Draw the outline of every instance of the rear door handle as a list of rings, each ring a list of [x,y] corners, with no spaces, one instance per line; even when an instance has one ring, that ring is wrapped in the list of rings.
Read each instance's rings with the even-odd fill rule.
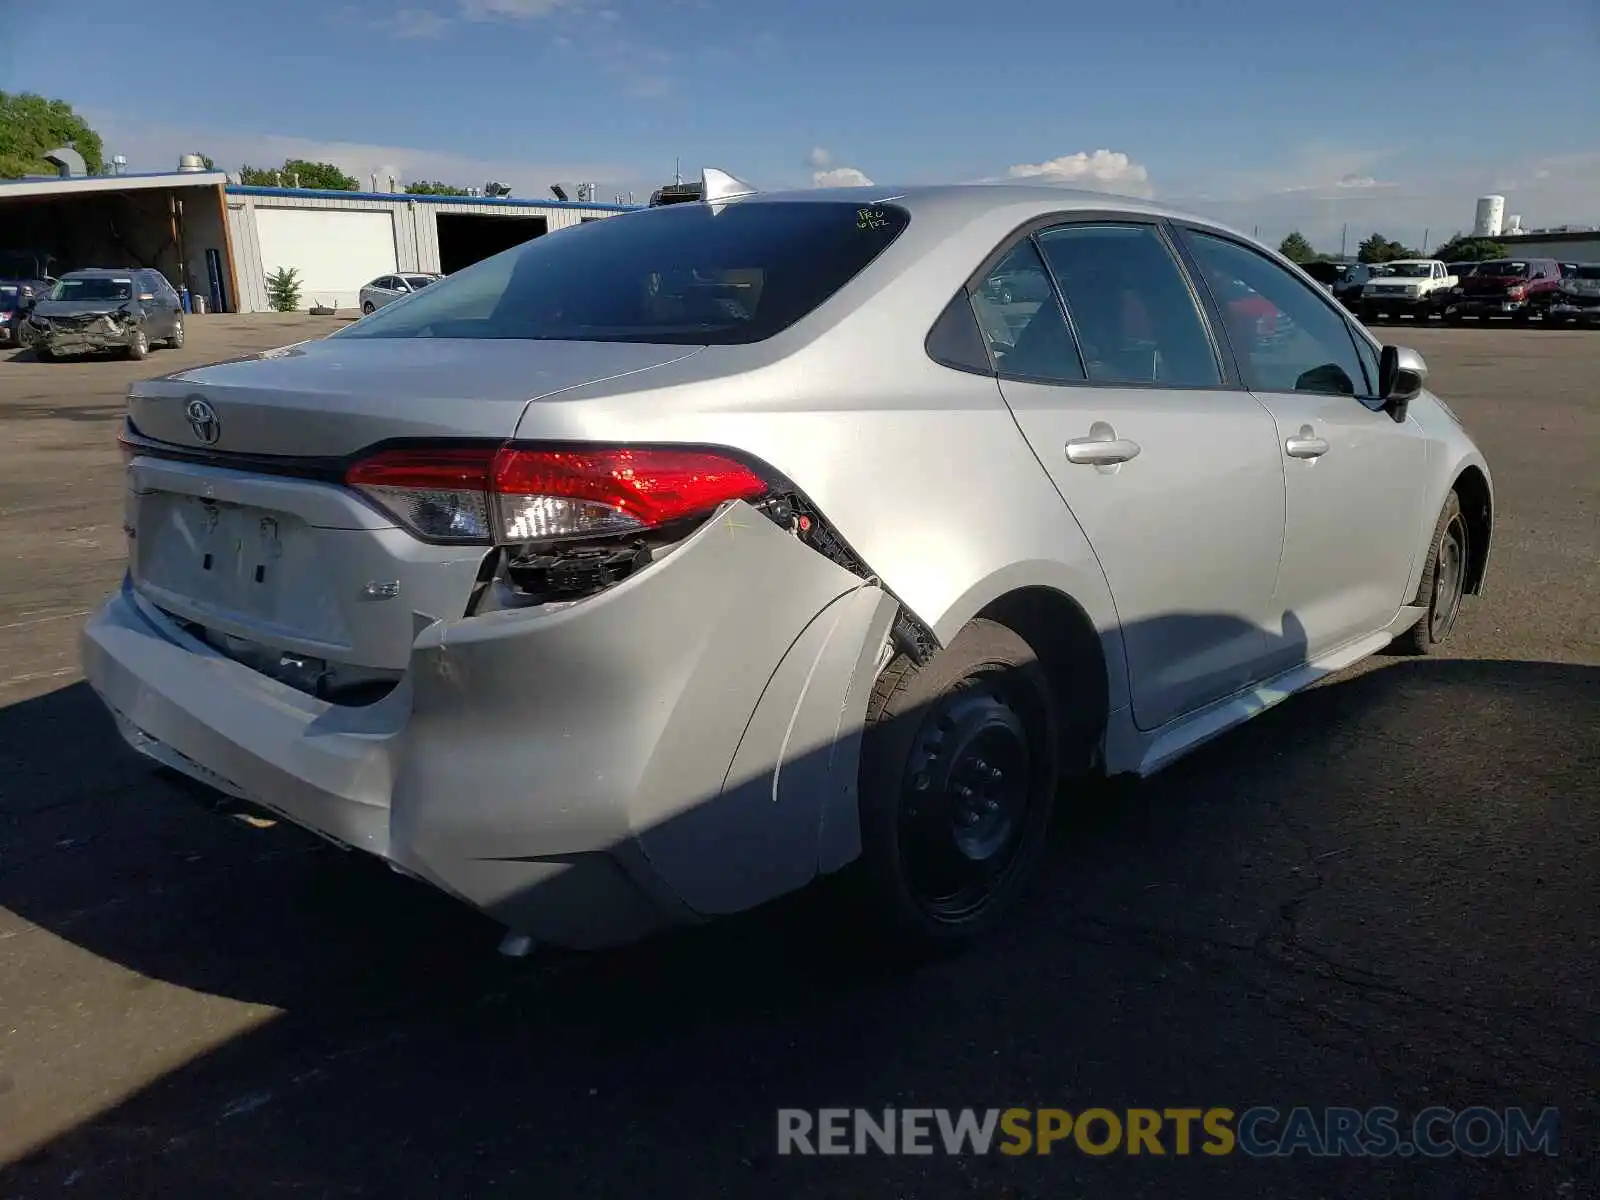
[[[1331,447],[1326,440],[1317,436],[1311,426],[1305,424],[1296,435],[1286,440],[1285,449],[1288,456],[1300,459],[1316,459],[1327,453]]]
[[[1070,440],[1066,445],[1066,457],[1072,464],[1102,466],[1119,464],[1129,461],[1140,453],[1141,447],[1134,441],[1112,437],[1092,436]]]

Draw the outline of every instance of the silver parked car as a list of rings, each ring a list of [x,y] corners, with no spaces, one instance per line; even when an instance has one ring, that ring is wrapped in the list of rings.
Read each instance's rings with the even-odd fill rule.
[[[960,942],[991,928],[1028,881],[1056,798],[1093,773],[1145,775],[1324,676],[1395,642],[1424,654],[1446,639],[1467,595],[1483,588],[1494,514],[1489,468],[1410,350],[1380,346],[1311,279],[1243,235],[1145,202],[1043,187],[852,189],[764,195],[708,170],[700,199],[596,222],[501,253],[326,339],[132,385],[125,428],[130,562],[125,581],[84,632],[85,672],[130,743],[156,762],[373,855],[493,915],[517,937],[587,948],[750,907],[829,875],[859,911],[914,946]]]
[[[390,274],[378,277],[360,289],[359,304],[362,314],[367,315],[388,304],[420,291],[444,277],[438,274],[414,272]]]

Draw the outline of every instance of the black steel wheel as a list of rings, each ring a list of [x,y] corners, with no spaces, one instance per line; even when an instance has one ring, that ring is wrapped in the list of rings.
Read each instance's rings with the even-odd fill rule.
[[[1006,626],[977,619],[922,669],[899,657],[881,675],[869,706],[861,775],[862,858],[851,871],[856,895],[876,924],[901,945],[923,950],[963,945],[992,928],[1017,901],[1037,866],[1060,780],[1058,715],[1047,677],[1027,643]]]
[[[1396,640],[1396,648],[1403,653],[1423,655],[1432,653],[1447,640],[1459,617],[1463,605],[1466,579],[1470,561],[1470,534],[1456,493],[1452,490],[1437,522],[1422,576],[1421,593],[1426,600],[1426,613],[1412,628]]]

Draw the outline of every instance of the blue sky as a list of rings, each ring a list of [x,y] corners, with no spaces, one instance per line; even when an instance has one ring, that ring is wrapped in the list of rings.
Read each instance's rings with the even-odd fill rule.
[[[209,0],[74,0],[72,5],[15,5],[0,35],[0,88],[37,90],[73,102],[136,168],[165,169],[186,149],[210,153],[222,166],[271,165],[289,155],[330,158],[363,179],[380,168],[467,185],[499,178],[527,197],[582,178],[639,196],[670,177],[676,155],[689,175],[705,163],[725,167],[768,188],[863,176],[881,184],[1021,177],[1148,195],[1212,212],[1272,239],[1297,226],[1331,249],[1348,222],[1353,240],[1376,227],[1410,242],[1469,224],[1476,195],[1499,190],[1528,226],[1600,220],[1600,2],[1553,0],[1522,6],[1476,0],[1143,0],[1135,4],[1032,2],[989,7],[962,0],[778,3],[774,0]]]

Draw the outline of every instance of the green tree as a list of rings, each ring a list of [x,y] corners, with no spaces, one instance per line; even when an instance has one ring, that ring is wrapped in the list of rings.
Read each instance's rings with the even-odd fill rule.
[[[280,267],[275,273],[265,277],[268,300],[273,310],[279,312],[290,312],[299,311],[302,286],[297,269]]]
[[[1468,262],[1486,261],[1505,257],[1507,253],[1505,246],[1491,239],[1459,234],[1437,248],[1434,256],[1447,262],[1461,261]]]
[[[53,174],[55,169],[41,155],[62,146],[70,147],[82,156],[89,173],[98,174],[104,167],[104,148],[100,136],[65,101],[51,100],[34,93],[8,93],[0,90],[0,178],[17,178],[31,174]]]
[[[1396,260],[1419,257],[1418,253],[1399,242],[1387,238],[1379,233],[1375,232],[1360,243],[1358,250],[1358,258],[1360,262],[1370,264],[1383,263]]]
[[[208,155],[203,154],[199,155],[206,170],[211,171],[215,171],[215,161]]]
[[[437,181],[416,181],[405,185],[405,194],[416,195],[465,196],[469,194],[466,188],[450,185]]]
[[[1292,262],[1302,264],[1312,261],[1318,256],[1309,241],[1297,230],[1287,235],[1280,244],[1279,251]]]
[[[240,182],[245,185],[283,187],[317,190],[350,191],[359,190],[359,182],[333,164],[289,158],[280,168],[261,168],[245,165],[240,168]]]

